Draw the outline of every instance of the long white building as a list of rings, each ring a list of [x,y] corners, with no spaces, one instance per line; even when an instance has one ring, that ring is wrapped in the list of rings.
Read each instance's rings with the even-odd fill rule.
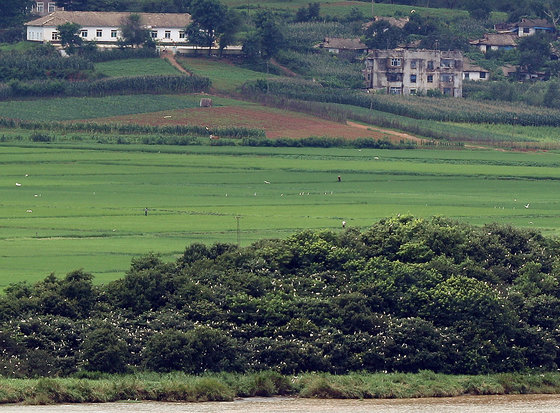
[[[84,41],[94,41],[100,46],[114,46],[122,36],[120,29],[123,19],[130,15],[130,12],[104,12],[82,11],[57,11],[26,23],[28,41],[59,44],[59,35],[56,27],[67,23],[75,23],[81,26],[79,34]],[[191,23],[191,15],[184,13],[134,13],[140,15],[142,25],[150,31],[151,37],[161,45],[166,46],[174,46],[186,44],[185,28]]]

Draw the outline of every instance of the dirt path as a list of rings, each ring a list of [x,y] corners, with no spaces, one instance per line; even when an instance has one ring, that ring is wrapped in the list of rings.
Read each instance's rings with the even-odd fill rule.
[[[347,125],[358,128],[368,130],[372,130],[384,133],[417,142],[422,142],[422,139],[412,135],[405,133],[396,132],[392,130],[369,126],[370,125],[364,125],[356,122],[346,121]]]
[[[170,64],[176,68],[181,72],[192,76],[192,73],[191,73],[185,69],[176,61],[175,56],[171,53],[167,52],[163,52],[160,54],[161,58],[168,60]]]
[[[291,77],[298,77],[299,75],[288,68],[284,66],[279,63],[273,58],[271,59],[270,60],[270,64],[280,69],[284,74],[285,75]]]

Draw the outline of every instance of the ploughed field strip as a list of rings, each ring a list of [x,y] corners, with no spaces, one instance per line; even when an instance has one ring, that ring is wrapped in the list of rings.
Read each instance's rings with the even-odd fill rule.
[[[389,132],[385,133],[363,127],[325,120],[310,115],[253,105],[241,106],[226,106],[206,108],[196,108],[120,116],[98,119],[94,121],[101,123],[119,123],[161,126],[166,125],[175,125],[206,126],[210,128],[231,127],[241,127],[263,129],[269,138],[285,137],[290,138],[302,138],[312,136],[342,137],[350,139],[370,137],[380,139],[384,138],[398,141],[404,139],[396,133]]]
[[[61,275],[79,267],[96,274],[96,282],[105,282],[122,276],[129,266],[132,257],[152,251],[162,253],[163,259],[173,259],[191,242],[237,242],[236,216],[240,217],[240,239],[242,246],[263,238],[278,238],[305,229],[341,229],[342,220],[350,227],[367,227],[383,217],[408,213],[423,217],[442,215],[476,224],[498,222],[559,233],[560,156],[556,153],[520,153],[489,151],[393,151],[366,149],[268,148],[191,146],[185,147],[125,145],[60,145],[53,143],[31,147],[0,146],[3,173],[0,179],[0,245],[2,252],[0,263],[0,286],[19,280],[37,281],[51,272]]]

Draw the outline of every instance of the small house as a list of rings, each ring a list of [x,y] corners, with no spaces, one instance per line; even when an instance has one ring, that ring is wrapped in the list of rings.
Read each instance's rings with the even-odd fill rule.
[[[463,80],[480,81],[485,81],[489,80],[489,71],[471,62],[469,59],[465,58],[463,61]]]
[[[509,50],[513,49],[517,47],[517,40],[518,36],[516,34],[508,33],[486,33],[483,39],[479,39],[471,41],[470,42],[471,45],[478,46],[480,50],[484,53],[490,50]]]
[[[326,37],[323,42],[319,43],[316,47],[327,49],[330,53],[339,54],[342,52],[349,52],[357,54],[366,53],[368,49],[366,45],[361,42],[360,38],[330,38]]]

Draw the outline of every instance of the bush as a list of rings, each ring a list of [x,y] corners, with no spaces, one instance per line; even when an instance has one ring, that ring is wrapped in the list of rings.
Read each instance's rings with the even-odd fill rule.
[[[127,365],[129,358],[129,353],[127,345],[119,335],[116,330],[110,327],[100,327],[86,334],[83,340],[81,347],[83,368],[89,371],[97,371],[109,373],[124,373],[127,369]]]

